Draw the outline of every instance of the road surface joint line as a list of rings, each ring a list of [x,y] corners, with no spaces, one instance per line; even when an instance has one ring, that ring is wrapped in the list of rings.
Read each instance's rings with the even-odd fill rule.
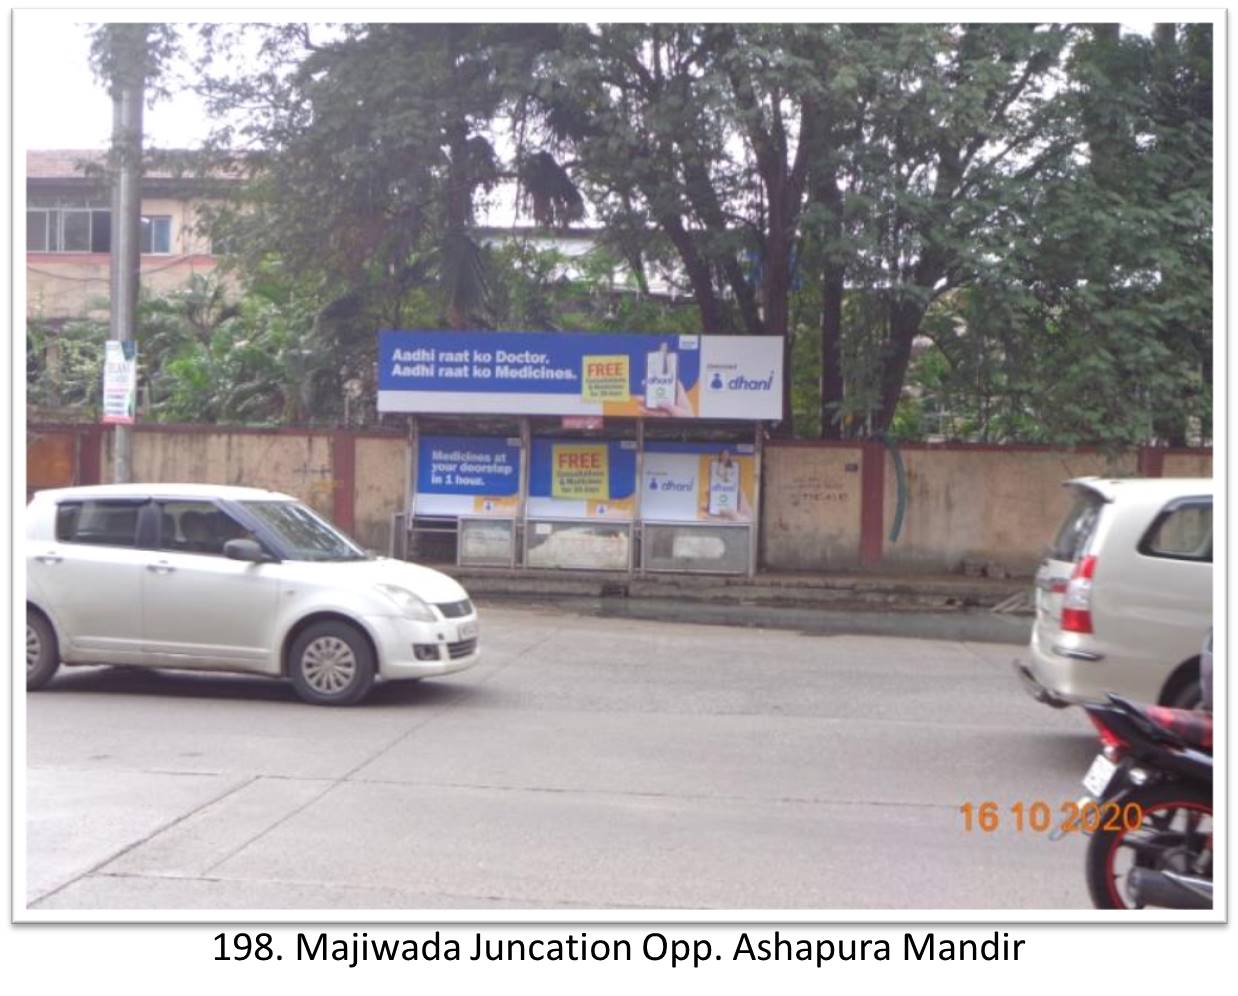
[[[313,796],[304,803],[294,808],[228,852],[218,860],[204,869],[203,874],[209,873],[238,854],[245,849],[286,822],[299,814],[323,798],[342,782],[343,778],[330,782],[321,792]],[[323,779],[305,779],[320,781]]]
[[[560,908],[594,908],[594,904],[569,899],[555,900],[531,899],[517,896],[464,894],[441,892],[410,892],[378,886],[363,886],[314,880],[270,878],[236,878],[221,876],[159,874],[97,871],[88,877],[99,879],[199,882],[224,885],[267,885],[327,888],[339,891],[371,893],[381,892],[403,896],[431,896],[438,899],[510,903],[533,909]],[[665,907],[647,903],[623,903],[619,904],[603,904],[602,908],[633,909],[657,909]]]
[[[435,713],[416,723],[385,746],[379,748],[328,784],[322,791],[278,819],[224,855],[204,870],[204,874],[212,872],[302,812],[319,802],[338,787],[351,780],[351,776],[411,737],[439,717],[440,713]],[[540,646],[548,640],[549,635],[514,655],[512,660],[490,672],[477,685],[484,684],[520,657]],[[460,690],[443,704],[447,706],[466,698],[464,690]]]
[[[586,795],[622,798],[642,798],[743,803],[862,807],[957,810],[957,805],[952,802],[948,803],[882,800],[829,799],[816,797],[779,796],[771,797],[629,790],[610,790],[569,787],[430,782],[408,782],[377,778],[351,779],[351,784],[424,789],[440,789],[462,791],[524,792],[534,794]]]
[[[97,872],[116,860],[197,814],[258,781],[260,776],[251,776],[230,787],[222,793],[191,809],[172,820],[158,827],[143,837],[126,845],[104,859],[53,889],[37,897],[26,905],[32,908],[78,881]]]
[[[103,766],[93,767],[83,767],[71,765],[27,765],[27,771],[76,773],[89,774],[107,774],[156,775],[198,777],[227,777],[235,773],[221,770],[175,770]]]

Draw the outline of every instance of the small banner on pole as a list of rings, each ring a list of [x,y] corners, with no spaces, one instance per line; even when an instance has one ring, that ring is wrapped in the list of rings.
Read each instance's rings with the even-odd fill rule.
[[[108,340],[106,346],[103,381],[103,412],[101,420],[103,424],[135,424],[137,368],[136,343],[132,341]]]

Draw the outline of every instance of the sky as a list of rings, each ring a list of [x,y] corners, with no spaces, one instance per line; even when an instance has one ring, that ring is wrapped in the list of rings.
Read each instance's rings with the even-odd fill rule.
[[[95,12],[87,10],[65,11],[14,11],[14,85],[15,136],[26,149],[104,149],[109,143],[112,107],[105,89],[94,78],[89,65],[89,18],[103,19],[114,13],[104,8]],[[147,146],[161,148],[193,148],[201,145],[210,131],[202,103],[188,93],[178,93],[145,109],[144,126]],[[1127,25],[1127,30],[1148,31],[1151,25]],[[315,12],[318,16],[332,19],[332,11]],[[212,14],[198,14],[208,20]],[[339,20],[348,16],[341,11]]]
[[[89,63],[89,24],[62,13],[17,12],[14,28],[15,124],[24,146],[29,149],[104,149],[109,143],[112,117],[111,101],[104,87],[94,80]],[[147,145],[163,148],[190,148],[199,146],[210,131],[201,103],[189,94],[180,94],[147,108],[143,119]],[[55,67],[54,75],[47,73],[48,67]]]

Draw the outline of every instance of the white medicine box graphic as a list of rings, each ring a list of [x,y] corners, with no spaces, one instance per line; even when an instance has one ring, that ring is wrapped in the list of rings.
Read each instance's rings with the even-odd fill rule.
[[[708,511],[711,516],[721,515],[738,511],[740,488],[740,466],[728,455],[722,455],[710,462],[709,498]]]
[[[678,354],[670,351],[667,344],[663,342],[658,350],[648,353],[646,359],[645,392],[645,406],[651,409],[669,409],[675,404],[678,375]]]

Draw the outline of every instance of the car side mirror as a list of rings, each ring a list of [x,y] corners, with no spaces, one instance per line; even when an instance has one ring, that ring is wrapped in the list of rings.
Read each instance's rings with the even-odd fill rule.
[[[239,538],[228,540],[223,547],[223,552],[226,558],[259,563],[273,561],[274,559],[256,540]]]

